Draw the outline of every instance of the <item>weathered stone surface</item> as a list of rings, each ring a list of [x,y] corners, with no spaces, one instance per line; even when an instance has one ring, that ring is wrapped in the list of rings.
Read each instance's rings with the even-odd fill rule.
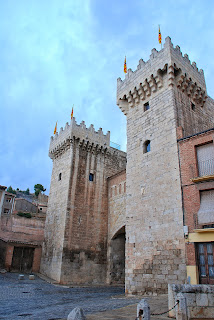
[[[178,46],[174,48],[168,36],[162,50],[158,51],[153,48],[149,62],[140,61],[136,71],[129,70],[124,81],[117,79],[117,103],[127,118],[127,166],[126,162],[126,154],[110,147],[110,133],[104,135],[101,128],[96,132],[92,124],[88,129],[83,121],[79,126],[74,120],[51,139],[49,154],[53,162],[53,167],[41,267],[41,272],[62,283],[73,283],[78,284],[123,282],[125,266],[126,294],[157,294],[167,292],[168,283],[186,283],[186,273],[185,241],[183,230],[184,221],[177,139],[214,126],[214,119],[213,115],[214,101],[207,96],[203,71],[198,71],[196,64],[191,64],[187,55],[183,56]],[[191,252],[193,244],[190,244],[187,254]]]
[[[5,274],[3,273],[7,273],[7,270],[6,269],[2,269],[1,268],[0,273]]]
[[[67,318],[67,320],[86,320],[86,318],[84,314],[82,309],[77,307],[73,309],[69,314]]]
[[[181,293],[178,293],[176,298],[179,303],[178,304],[176,307],[176,320],[187,320],[188,318],[187,301],[186,297]]]
[[[141,319],[150,320],[150,307],[148,302],[144,299],[143,299],[138,303],[137,308],[137,318]]]
[[[164,45],[164,49],[158,52],[153,50],[149,60],[145,63],[140,62],[136,71],[130,70],[123,81],[119,79],[117,83],[117,103],[127,118],[127,154],[126,181],[127,188],[126,205],[126,293],[150,292],[154,293],[167,292],[167,283],[184,283],[186,279],[185,245],[183,231],[183,217],[177,139],[177,128],[181,126],[183,137],[213,127],[214,123],[213,110],[214,104],[213,100],[206,97],[206,86],[203,72],[198,71],[197,66],[191,64],[187,56],[183,56],[178,46],[174,48],[168,36]],[[193,113],[190,104],[194,102],[196,107]],[[146,146],[150,141],[150,151],[146,152]]]
[[[46,222],[45,237],[41,267],[41,272],[61,283],[70,283],[81,284],[92,283],[97,284],[106,282],[107,256],[108,212],[108,199],[107,178],[112,175],[124,170],[126,165],[126,153],[110,147],[110,132],[104,135],[101,128],[97,133],[93,127],[87,128],[83,122],[77,126],[74,117],[70,125],[66,125],[65,129],[60,131],[59,135],[51,139],[50,148],[50,155],[53,160],[53,167],[49,199]]]
[[[107,283],[124,283],[125,279],[125,232],[126,218],[125,214],[126,210],[126,174],[125,170],[108,179],[108,241],[107,264],[108,262],[107,271]]]
[[[186,298],[187,312],[189,318],[199,318],[212,319],[214,312],[214,287],[211,285],[183,285],[179,284],[177,285],[173,284],[169,286],[169,293],[168,297],[169,309],[175,304],[177,300],[180,296]],[[169,314],[170,318],[175,316],[175,310],[171,310]]]

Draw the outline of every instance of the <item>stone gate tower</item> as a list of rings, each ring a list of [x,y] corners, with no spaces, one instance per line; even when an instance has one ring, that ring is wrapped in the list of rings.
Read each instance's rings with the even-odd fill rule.
[[[108,197],[107,178],[125,169],[126,163],[126,154],[123,152],[110,147],[110,132],[104,135],[101,127],[97,133],[92,125],[87,129],[84,122],[78,125],[73,117],[70,126],[67,122],[64,131],[61,127],[60,133],[56,133],[55,137],[51,137],[49,155],[53,161],[53,166],[46,222],[45,231],[45,238],[43,249],[40,271],[55,280],[61,283],[73,283],[77,284],[102,283],[106,283],[107,253],[108,211]]]
[[[117,104],[127,117],[127,156],[126,179],[127,190],[126,205],[126,293],[149,292],[158,293],[167,291],[167,283],[183,283],[186,279],[185,251],[184,244],[182,201],[177,143],[178,135],[187,136],[213,127],[213,104],[207,96],[203,70],[198,70],[195,61],[191,64],[187,55],[183,56],[178,45],[174,48],[169,37],[167,37],[163,49],[159,51],[153,48],[149,61],[145,62],[141,59],[136,71],[129,69],[124,81],[119,78],[117,84]]]

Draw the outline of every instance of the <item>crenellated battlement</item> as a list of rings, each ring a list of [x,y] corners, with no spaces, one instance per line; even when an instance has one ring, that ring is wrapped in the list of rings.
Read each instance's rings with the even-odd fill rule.
[[[150,59],[146,62],[140,59],[136,70],[129,69],[123,81],[119,77],[117,80],[117,103],[123,112],[127,114],[129,108],[139,104],[141,100],[146,102],[149,98],[152,95],[163,87],[170,86],[174,86],[181,87],[181,82],[179,77],[183,74],[182,79],[185,78],[189,88],[188,94],[193,93],[193,101],[203,104],[206,99],[206,87],[203,70],[201,68],[199,71],[195,62],[191,63],[187,54],[182,55],[182,53],[179,46],[174,47],[169,36],[165,40],[164,48],[159,51],[152,49]],[[187,89],[184,84],[183,88]]]
[[[64,129],[61,126],[59,134],[58,131],[53,138],[53,136],[51,136],[49,151],[49,155],[52,159],[56,154],[60,153],[64,150],[69,147],[73,140],[74,139],[78,139],[81,145],[93,145],[100,148],[105,148],[110,147],[110,132],[109,130],[105,136],[101,128],[96,132],[92,123],[88,129],[83,121],[78,125],[75,119],[76,118],[72,118],[70,126],[68,122],[67,122]]]

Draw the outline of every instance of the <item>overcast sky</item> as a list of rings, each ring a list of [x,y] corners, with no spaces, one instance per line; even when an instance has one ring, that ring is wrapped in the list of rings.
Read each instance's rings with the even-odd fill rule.
[[[162,38],[171,37],[174,46],[179,45],[183,54],[187,53],[191,61],[196,61],[198,68],[204,69],[208,93],[214,99],[213,77],[214,73],[214,1],[210,0],[178,1],[130,0],[0,0],[0,185],[10,186],[24,190],[29,187],[32,193],[35,184],[40,183],[49,191],[52,166],[52,162],[48,157],[49,142],[56,122],[58,119],[58,130],[70,120],[71,109],[74,103],[74,115],[78,123],[85,119],[86,125],[94,124],[96,131],[102,126],[104,133],[111,130],[111,141],[119,143],[124,151],[126,147],[126,119],[116,104],[116,85],[118,77],[124,78],[123,68],[124,56],[127,56],[127,68],[136,69],[140,58],[148,61],[152,48],[161,49],[158,40],[158,24],[161,25]]]

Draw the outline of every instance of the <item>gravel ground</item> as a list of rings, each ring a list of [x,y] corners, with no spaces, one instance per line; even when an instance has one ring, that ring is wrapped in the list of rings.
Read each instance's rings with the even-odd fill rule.
[[[124,288],[118,287],[73,287],[61,286],[52,284],[45,281],[36,276],[34,280],[29,280],[26,274],[24,280],[18,280],[18,273],[9,273],[1,274],[0,272],[0,319],[15,320],[23,319],[28,320],[51,320],[66,319],[71,310],[76,307],[81,307],[86,315],[102,311],[111,310],[127,306],[139,302],[139,297],[127,298],[124,295]]]

